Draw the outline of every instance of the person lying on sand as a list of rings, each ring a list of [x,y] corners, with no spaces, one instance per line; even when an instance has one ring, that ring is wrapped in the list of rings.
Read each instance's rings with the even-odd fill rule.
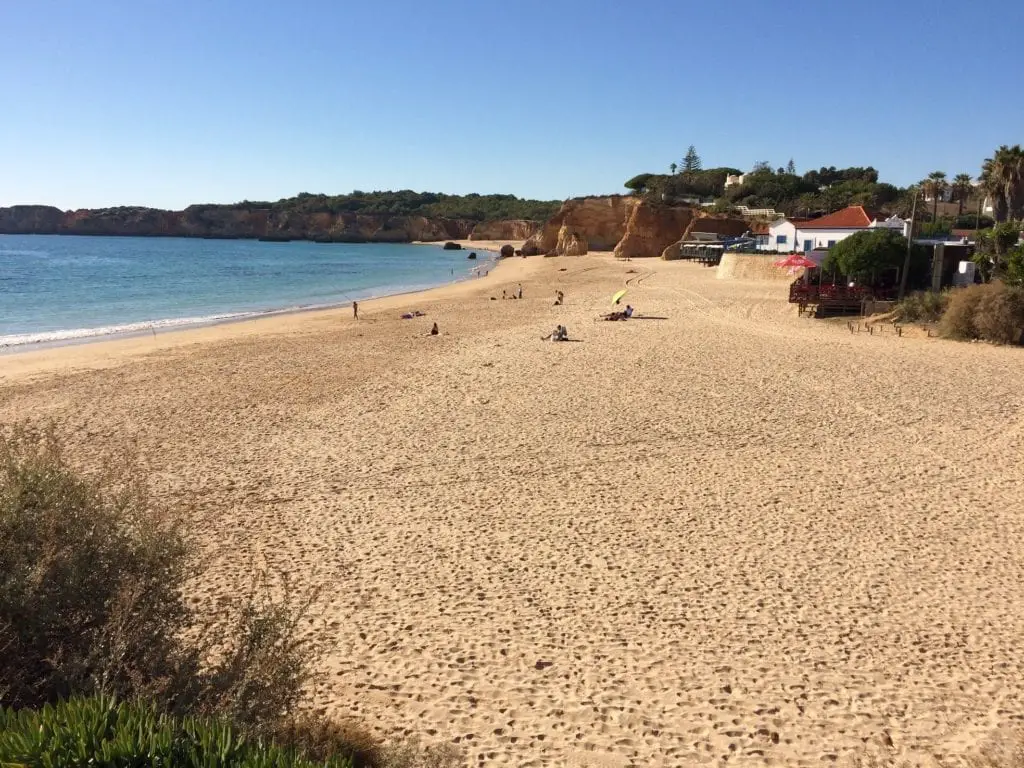
[[[633,316],[634,309],[629,305],[622,311],[613,312],[602,316],[602,319],[609,321],[616,321],[620,320],[624,321]]]
[[[426,314],[418,310],[414,310],[402,314],[400,319],[411,319],[424,316]]]

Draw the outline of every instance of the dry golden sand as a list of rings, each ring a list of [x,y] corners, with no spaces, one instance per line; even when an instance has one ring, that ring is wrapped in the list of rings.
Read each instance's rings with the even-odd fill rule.
[[[959,754],[1000,727],[1021,725],[1024,708],[1024,483],[1021,350],[845,332],[843,326],[796,318],[781,284],[722,280],[695,264],[586,258],[508,260],[487,278],[423,295],[365,304],[359,323],[345,310],[289,316],[175,334],[0,358],[0,419],[54,419],[84,462],[125,442],[135,443],[164,495],[199,493],[198,530],[212,562],[196,597],[206,605],[244,580],[254,558],[285,570],[297,586],[324,585],[325,621],[310,628],[327,643],[326,678],[313,694],[316,706],[377,725],[383,733],[459,742],[474,765],[670,766],[733,763],[821,766],[871,746],[899,753]],[[612,292],[625,285],[638,312],[662,318],[596,323]],[[575,343],[542,343],[556,323],[566,324]],[[489,301],[521,281],[524,301]],[[415,321],[396,320],[400,308],[416,306],[428,315]],[[554,289],[565,289],[567,305],[552,307]],[[425,335],[435,320],[443,335]]]

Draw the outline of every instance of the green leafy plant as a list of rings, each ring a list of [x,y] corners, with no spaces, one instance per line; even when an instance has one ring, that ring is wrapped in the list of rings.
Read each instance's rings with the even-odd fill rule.
[[[838,242],[830,249],[823,265],[826,270],[837,269],[841,274],[863,280],[868,280],[894,268],[901,267],[905,258],[907,247],[907,241],[898,231],[885,228],[860,231]]]
[[[313,762],[294,749],[252,738],[220,719],[171,716],[141,702],[118,702],[110,696],[65,699],[38,709],[0,708],[0,766],[89,766],[93,768],[120,768],[133,765],[164,766],[176,768],[352,768],[356,764],[349,755],[335,755]]]

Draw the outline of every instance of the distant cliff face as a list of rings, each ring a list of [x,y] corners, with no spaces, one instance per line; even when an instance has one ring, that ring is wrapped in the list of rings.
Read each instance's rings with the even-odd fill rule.
[[[219,238],[243,238],[298,239],[345,242],[401,242],[467,239],[477,223],[469,220],[412,216],[369,215],[350,213],[306,213],[281,212],[268,209],[221,206],[191,206],[182,211],[129,207],[81,210],[64,212],[50,206],[16,206],[0,209],[0,234],[50,234],[164,236]]]
[[[520,219],[521,220],[506,220],[481,222],[475,226],[469,236],[469,240],[514,241],[524,241],[531,237],[539,228],[540,222]]]

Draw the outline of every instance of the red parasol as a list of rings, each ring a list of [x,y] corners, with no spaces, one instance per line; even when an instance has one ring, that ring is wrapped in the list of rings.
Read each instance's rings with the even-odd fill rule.
[[[818,264],[805,256],[800,254],[793,254],[780,261],[774,262],[774,266],[778,267],[799,268],[816,268]]]

